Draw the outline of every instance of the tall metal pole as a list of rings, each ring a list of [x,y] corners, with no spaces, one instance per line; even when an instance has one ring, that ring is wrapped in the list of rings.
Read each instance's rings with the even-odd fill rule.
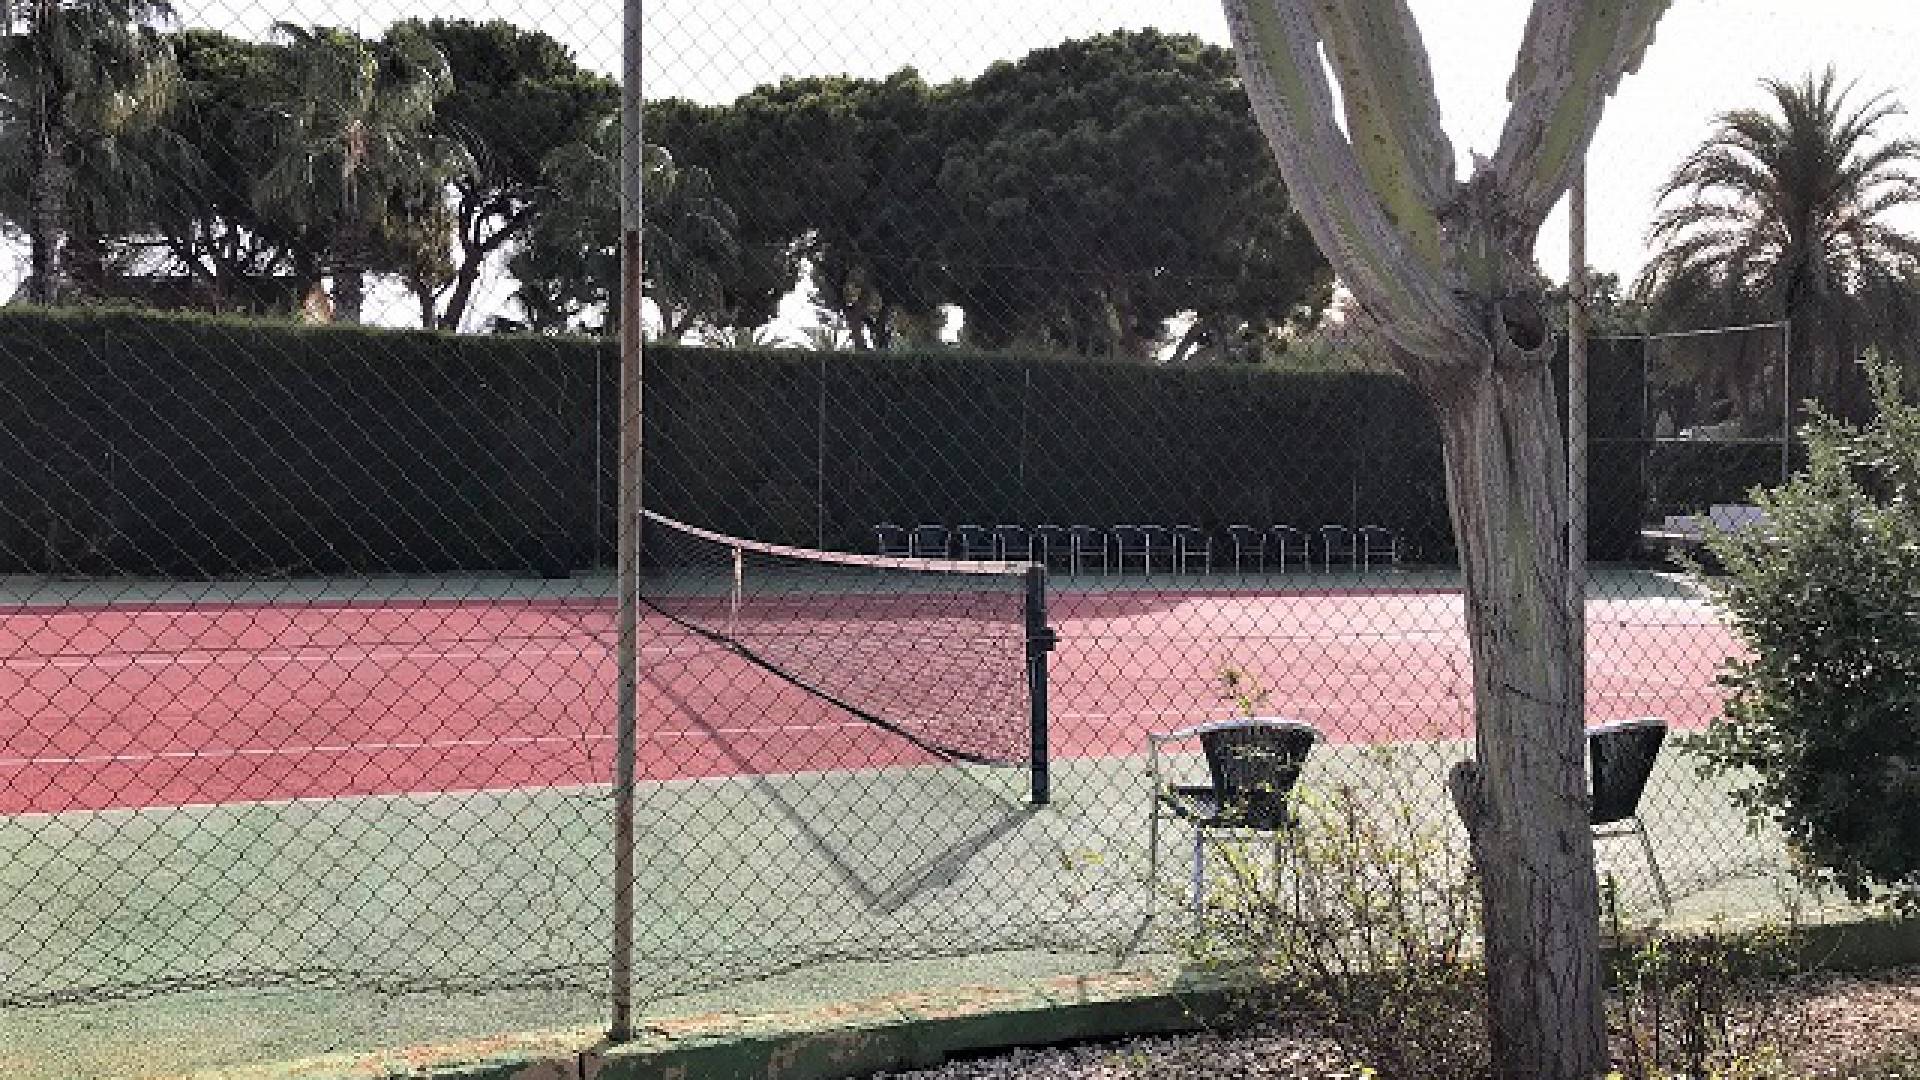
[[[1587,398],[1589,317],[1586,245],[1586,164],[1584,159],[1575,167],[1569,197],[1569,350],[1567,412],[1568,455],[1567,606],[1571,649],[1569,699],[1584,725],[1586,718],[1585,683],[1585,603],[1588,580],[1588,402]]]
[[[624,1042],[632,1037],[633,861],[639,563],[642,497],[642,325],[643,121],[642,0],[624,0],[621,187],[622,191],[621,286],[618,315],[620,355],[620,427],[617,507],[618,672],[614,786],[612,943],[610,970],[610,1042]]]
[[[1783,321],[1781,325],[1783,348],[1781,363],[1783,404],[1783,426],[1781,456],[1781,484],[1786,484],[1791,476],[1791,444],[1794,432],[1791,374],[1792,326],[1791,321]]]

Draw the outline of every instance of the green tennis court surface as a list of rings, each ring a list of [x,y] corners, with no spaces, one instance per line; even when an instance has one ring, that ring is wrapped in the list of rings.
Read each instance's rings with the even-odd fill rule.
[[[1,925],[33,929],[36,956],[63,958],[40,982],[80,998],[121,991],[170,990],[161,996],[0,1012],[0,1077],[141,1075],[604,1022],[606,792],[588,788],[146,810],[8,819],[0,823]],[[1018,775],[952,767],[691,780],[644,786],[639,805],[638,991],[646,1011],[667,1013],[832,1000],[872,992],[1171,962],[1165,953],[1178,908],[1184,835],[1170,834],[1164,896],[1153,905],[1145,883],[1147,786],[1137,757],[1062,763],[1052,807],[1028,808]],[[1668,753],[1649,790],[1644,811],[1683,920],[1778,911],[1778,844],[1764,837],[1729,846],[1744,829],[1720,790],[1700,783],[1680,754]],[[1450,823],[1439,778],[1461,747],[1421,743],[1384,757],[1365,747],[1319,747],[1303,781],[1408,797]],[[1601,845],[1602,866],[1619,877],[1626,905],[1647,914],[1655,901],[1632,841]],[[0,942],[0,959],[18,972],[19,938]],[[100,972],[120,973],[122,987],[97,987]]]

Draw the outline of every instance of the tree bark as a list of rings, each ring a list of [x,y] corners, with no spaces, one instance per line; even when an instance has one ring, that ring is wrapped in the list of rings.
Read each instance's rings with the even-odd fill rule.
[[[410,285],[419,313],[422,329],[432,330],[438,326],[435,315],[437,303],[434,291],[430,286],[416,279]],[[443,325],[439,329],[447,329]],[[457,325],[453,328],[457,330]]]
[[[1451,514],[1465,579],[1466,620],[1474,668],[1477,760],[1457,765],[1450,783],[1481,874],[1493,1060],[1499,1076],[1535,1080],[1592,1080],[1606,1065],[1598,944],[1598,895],[1584,776],[1584,715],[1572,696],[1572,636],[1567,609],[1565,452],[1546,355],[1548,340],[1531,263],[1537,230],[1566,189],[1619,79],[1638,65],[1670,0],[1534,0],[1506,94],[1510,105],[1496,152],[1460,184],[1419,28],[1408,0],[1223,0],[1244,85],[1295,206],[1340,277],[1394,345],[1399,366],[1424,387],[1440,416]],[[1340,80],[1338,105],[1329,72]]]
[[[332,289],[333,321],[342,324],[357,325],[362,324],[366,291],[364,271],[358,268],[341,268],[334,272]]]
[[[429,316],[428,326],[437,325],[440,330],[459,332],[472,297],[484,256],[473,257],[469,255],[463,259],[456,271],[455,279],[444,308],[436,321]]]
[[[1572,646],[1567,604],[1565,457],[1559,439],[1541,436],[1561,429],[1547,364],[1530,361],[1420,372],[1421,381],[1436,404],[1442,429],[1450,510],[1465,580],[1466,620],[1474,671],[1477,760],[1456,765],[1449,783],[1481,877],[1491,1043],[1496,1075],[1521,1080],[1592,1080],[1607,1061],[1598,942],[1599,905],[1585,780],[1583,716],[1571,697]]]
[[[68,291],[67,267],[63,247],[69,193],[72,185],[72,171],[68,160],[70,144],[63,119],[50,104],[34,141],[34,158],[29,193],[30,286],[28,296],[34,303],[51,306],[61,302]]]
[[[895,337],[895,331],[893,325],[894,307],[891,301],[883,300],[875,311],[863,317],[867,325],[872,347],[877,350],[887,350],[892,348]]]
[[[439,329],[457,332],[461,328],[486,260],[510,242],[526,234],[534,219],[534,203],[528,202],[509,214],[502,207],[503,196],[475,209],[464,196],[460,213],[461,226],[458,230],[460,261],[455,272],[455,280],[446,303],[437,320]],[[489,216],[503,216],[501,227],[489,234],[482,234],[482,226]]]

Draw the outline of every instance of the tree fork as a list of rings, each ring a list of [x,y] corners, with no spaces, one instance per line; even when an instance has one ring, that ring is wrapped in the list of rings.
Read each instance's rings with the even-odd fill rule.
[[[1565,454],[1547,357],[1550,344],[1531,261],[1537,231],[1566,188],[1621,77],[1637,67],[1670,0],[1534,0],[1507,94],[1511,106],[1495,153],[1475,160],[1470,180],[1460,183],[1418,26],[1406,0],[1223,0],[1246,90],[1298,210],[1341,279],[1377,321],[1401,368],[1425,390],[1440,417],[1451,513],[1465,585],[1465,616],[1474,669],[1477,760],[1456,766],[1449,782],[1481,872],[1493,1058],[1501,1077],[1591,1080],[1606,1064],[1598,943],[1598,891],[1585,804],[1583,717],[1573,700],[1567,592]]]

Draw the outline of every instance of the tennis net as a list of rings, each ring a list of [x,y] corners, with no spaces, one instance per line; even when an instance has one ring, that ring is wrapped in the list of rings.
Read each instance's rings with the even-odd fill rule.
[[[639,599],[645,608],[800,689],[939,758],[963,763],[1032,767],[1035,802],[1046,802],[1046,654],[1053,641],[1046,617],[1045,567],[1029,562],[887,557],[788,546],[728,536],[648,511],[643,535],[644,567]]]

